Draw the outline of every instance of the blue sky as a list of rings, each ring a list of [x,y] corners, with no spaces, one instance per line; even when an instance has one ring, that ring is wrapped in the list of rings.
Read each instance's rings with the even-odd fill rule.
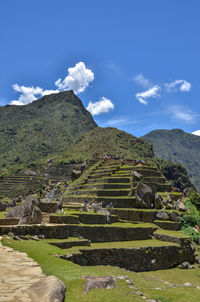
[[[68,89],[74,89],[86,107],[90,110],[99,126],[113,126],[138,136],[143,135],[154,129],[165,129],[180,128],[188,132],[196,131],[200,129],[199,91],[200,77],[200,0],[194,0],[87,0],[39,0],[17,0],[0,1],[0,62],[1,70],[0,93],[0,105],[11,104],[26,104],[43,95]]]

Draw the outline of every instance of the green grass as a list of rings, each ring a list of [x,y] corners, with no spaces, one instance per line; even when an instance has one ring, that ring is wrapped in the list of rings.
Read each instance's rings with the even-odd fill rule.
[[[1,211],[0,214],[0,219],[5,218],[6,215],[8,211]]]
[[[191,238],[185,234],[181,231],[175,231],[167,230],[159,229],[157,230],[153,233],[166,235],[179,238],[183,238],[187,239],[185,238]]]
[[[147,247],[151,247],[170,246],[177,246],[177,244],[175,243],[161,241],[154,239],[150,239],[146,240],[141,240],[131,241],[113,242],[96,243],[92,243],[90,246],[80,247],[80,250],[83,249],[91,250],[96,249],[113,249],[113,248],[117,249],[122,248],[126,248],[131,249],[131,248],[135,249]]]
[[[144,301],[144,299],[134,294],[134,290],[128,287],[124,280],[117,281],[117,287],[111,290],[103,289],[95,289],[84,295],[83,290],[84,282],[83,275],[103,276],[109,275],[116,276],[120,275],[127,276],[131,279],[136,290],[143,292],[148,299],[159,299],[163,302],[195,302],[199,301],[200,294],[200,290],[193,288],[176,287],[168,288],[161,280],[172,282],[174,284],[181,285],[186,282],[190,282],[196,286],[200,285],[199,284],[200,269],[189,270],[171,269],[158,271],[138,273],[128,271],[115,267],[108,266],[82,267],[69,261],[64,260],[54,257],[55,254],[64,253],[59,248],[50,245],[42,241],[15,241],[11,239],[3,239],[3,243],[13,248],[22,252],[25,252],[32,258],[41,265],[43,272],[48,275],[55,275],[62,280],[67,285],[66,298],[66,302],[108,302],[139,302]],[[156,287],[162,290],[155,290]]]

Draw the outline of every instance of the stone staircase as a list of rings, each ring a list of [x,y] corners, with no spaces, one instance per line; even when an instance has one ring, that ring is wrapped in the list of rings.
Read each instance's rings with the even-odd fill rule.
[[[142,182],[155,188],[156,191],[161,192],[167,192],[171,191],[171,186],[167,182],[164,176],[155,168],[150,166],[132,165],[130,163],[127,165],[122,165],[121,161],[117,160],[99,161],[93,170],[87,175],[84,173],[78,180],[73,183],[65,193],[63,197],[63,200],[65,204],[76,202],[82,203],[86,198],[90,201],[104,201],[108,205],[112,202],[115,208],[135,208],[135,191],[138,184],[138,180],[132,178],[132,172],[135,171],[142,175]]]

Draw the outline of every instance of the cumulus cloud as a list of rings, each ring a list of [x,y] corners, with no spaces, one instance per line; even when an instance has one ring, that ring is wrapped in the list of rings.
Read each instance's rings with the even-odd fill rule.
[[[106,113],[114,109],[114,105],[110,100],[105,97],[101,97],[101,99],[99,101],[95,102],[89,102],[89,103],[86,109],[93,115],[98,115],[102,113]]]
[[[40,97],[54,93],[57,93],[66,90],[70,89],[74,90],[75,93],[80,93],[84,91],[94,79],[94,74],[90,69],[86,68],[85,64],[82,62],[78,62],[74,67],[68,68],[68,73],[64,80],[59,79],[55,82],[56,88],[57,89],[52,89],[46,90],[40,87],[26,86],[15,84],[12,86],[16,93],[17,92],[21,94],[17,100],[10,101],[12,105],[25,105],[32,102]]]
[[[199,136],[200,136],[200,130],[195,130],[197,131],[193,131],[192,134]]]
[[[168,83],[165,84],[166,88],[168,92],[172,92],[178,90],[182,92],[186,92],[190,91],[192,87],[191,83],[185,80],[175,80],[175,81]]]
[[[140,103],[147,105],[147,99],[151,98],[155,98],[159,96],[158,92],[159,92],[161,88],[159,87],[161,86],[156,85],[151,88],[145,91],[136,93],[136,97]]]
[[[177,120],[180,120],[184,122],[189,123],[194,122],[197,116],[197,114],[196,114],[192,111],[190,109],[178,106],[173,106],[169,108],[170,114],[171,112],[172,118],[173,118]]]
[[[25,105],[32,102],[38,98],[43,96],[46,95],[59,92],[59,90],[44,90],[43,88],[39,87],[35,87],[31,86],[29,87],[23,86],[19,86],[18,84],[14,84],[12,87],[16,92],[20,92],[21,94],[17,100],[15,100],[11,101],[11,104],[14,105]]]
[[[146,88],[149,88],[151,85],[152,87],[152,85],[151,81],[147,78],[141,73],[139,74],[134,77],[134,81],[138,84]]]
[[[63,80],[59,78],[55,83],[56,87],[61,91],[68,89],[70,89],[74,90],[75,93],[80,93],[84,91],[94,79],[94,74],[90,69],[86,68],[85,64],[82,62],[80,62],[76,64],[75,67],[68,68],[68,74],[65,78],[64,80]]]

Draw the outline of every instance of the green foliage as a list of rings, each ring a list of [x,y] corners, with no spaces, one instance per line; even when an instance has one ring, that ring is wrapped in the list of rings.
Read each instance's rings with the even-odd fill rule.
[[[11,105],[3,107],[0,107],[0,168],[6,168],[9,166],[18,166],[25,163],[27,165],[37,159],[52,155],[67,149],[69,145],[75,142],[84,132],[94,128],[97,126],[90,113],[86,110],[81,102],[72,91],[66,91],[61,93],[45,96],[38,100],[25,106],[17,106]],[[11,172],[9,167],[8,173]]]
[[[148,142],[152,144],[156,155],[161,158],[180,163],[187,169],[190,178],[194,186],[200,191],[200,177],[199,173],[200,167],[200,137],[189,133],[185,133],[183,130],[177,129],[170,130],[156,130],[152,131],[144,136],[143,139]]]
[[[177,188],[182,192],[185,190],[189,191],[193,190],[194,191],[195,189],[190,179],[187,171],[180,163],[172,162],[167,160],[155,159],[156,166],[171,184],[172,186]]]
[[[196,206],[198,210],[200,207],[200,194],[199,194],[196,192],[191,192],[189,198],[192,204]]]
[[[200,213],[192,202],[190,198],[185,202],[186,207],[188,208],[188,212],[182,217],[182,230],[194,240],[192,241],[198,242],[198,241],[200,237],[200,233],[197,231],[195,231],[195,226],[200,227]]]

